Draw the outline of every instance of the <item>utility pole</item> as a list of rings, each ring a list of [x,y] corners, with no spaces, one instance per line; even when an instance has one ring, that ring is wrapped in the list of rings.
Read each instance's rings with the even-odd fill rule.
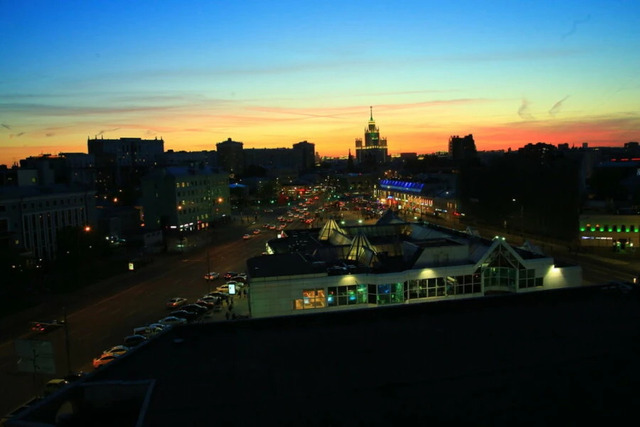
[[[65,336],[65,344],[67,363],[67,370],[69,375],[72,371],[71,370],[71,359],[70,350],[69,329],[68,324],[66,307],[64,307],[63,317]]]
[[[207,274],[211,273],[210,262],[209,250],[207,247]],[[212,292],[211,291],[211,280],[213,280],[209,277],[207,280],[208,286],[208,293]]]

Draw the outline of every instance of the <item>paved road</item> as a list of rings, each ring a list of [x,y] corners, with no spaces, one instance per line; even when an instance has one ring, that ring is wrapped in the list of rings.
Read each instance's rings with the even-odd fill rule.
[[[261,254],[267,240],[274,237],[274,232],[263,232],[249,240],[243,240],[241,235],[257,226],[252,224],[240,223],[222,226],[213,233],[215,244],[183,254],[157,256],[153,263],[135,272],[130,272],[93,285],[71,295],[54,296],[46,303],[11,317],[0,320],[0,329],[3,336],[0,349],[0,413],[7,413],[40,392],[45,382],[68,372],[68,365],[74,371],[92,371],[91,360],[103,350],[114,345],[121,344],[124,336],[130,335],[134,327],[142,326],[164,317],[167,313],[164,303],[173,296],[184,296],[192,302],[223,282],[207,282],[203,277],[209,268],[214,271],[244,271],[246,258]],[[34,339],[51,341],[54,349],[57,375],[25,373],[18,370],[14,339]],[[44,335],[31,333],[28,329],[30,321],[63,317],[66,307],[71,358],[67,358],[65,329],[61,328]],[[239,314],[246,314],[248,307],[236,299],[235,310]],[[222,312],[211,317],[206,321],[224,321],[226,313]]]

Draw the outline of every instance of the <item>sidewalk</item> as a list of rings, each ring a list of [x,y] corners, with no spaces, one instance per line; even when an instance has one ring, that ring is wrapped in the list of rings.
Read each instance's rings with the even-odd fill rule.
[[[211,311],[204,315],[203,321],[206,322],[231,321],[246,318],[250,318],[249,299],[248,294],[243,297],[239,295],[233,296],[231,310],[229,303],[223,301],[222,308],[218,311]],[[250,286],[245,286],[248,291]]]

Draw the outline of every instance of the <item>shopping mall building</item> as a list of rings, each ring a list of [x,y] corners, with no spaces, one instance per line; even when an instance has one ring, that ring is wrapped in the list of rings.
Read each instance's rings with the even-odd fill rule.
[[[426,223],[414,223],[401,221],[390,210],[375,225],[341,226],[331,219],[321,228],[292,231],[282,238],[270,240],[267,244],[267,255],[247,259],[247,270],[251,282],[250,309],[252,318],[418,303],[451,299],[476,298],[499,293],[522,293],[582,286],[582,269],[576,265],[558,265],[554,259],[535,250],[510,246],[502,237],[497,236],[491,239]]]

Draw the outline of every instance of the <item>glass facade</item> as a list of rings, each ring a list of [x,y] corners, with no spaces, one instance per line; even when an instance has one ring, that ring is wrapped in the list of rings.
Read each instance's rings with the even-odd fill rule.
[[[506,288],[511,291],[516,291],[517,271],[516,269],[507,267],[491,267],[484,270],[484,284],[486,288]]]
[[[327,291],[327,306],[339,306],[360,304],[367,303],[367,285],[361,284],[353,285],[334,287],[329,287]]]
[[[408,280],[404,298],[408,300],[412,299],[429,298],[456,295],[464,295],[478,293],[482,293],[481,274],[479,273],[467,275],[452,276],[424,279]]]
[[[525,268],[519,270],[519,289],[538,287],[543,286],[543,277],[535,278],[535,269],[523,269]]]
[[[380,305],[400,303],[404,302],[404,283],[400,282],[398,283],[382,284],[378,285],[372,284],[368,285],[368,300],[369,304],[375,304]]]
[[[472,274],[457,275],[420,279],[412,279],[405,282],[399,282],[380,284],[357,284],[341,286],[330,286],[326,289],[306,289],[302,291],[302,298],[294,300],[294,310],[300,310],[329,307],[347,306],[361,304],[382,305],[403,303],[410,300],[469,295],[481,295],[485,292],[517,292],[518,290],[543,286],[543,277],[536,277],[535,269],[525,268],[513,253],[502,247],[498,247],[495,252],[488,257],[485,263]]]

